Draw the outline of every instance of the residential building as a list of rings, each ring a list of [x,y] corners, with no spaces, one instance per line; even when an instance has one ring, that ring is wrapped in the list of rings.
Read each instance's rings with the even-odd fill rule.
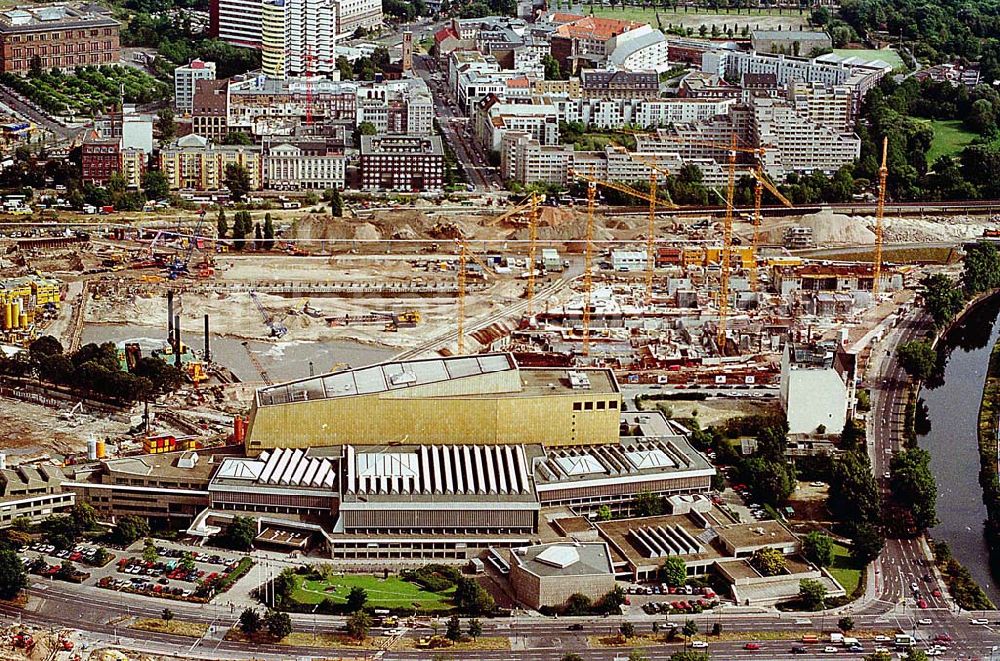
[[[737,104],[735,99],[600,99],[587,97],[576,99],[553,96],[542,98],[555,107],[560,121],[581,123],[601,128],[620,128],[630,125],[646,127],[657,127],[680,123],[703,122],[727,113]]]
[[[791,30],[751,30],[751,44],[752,50],[761,53],[783,54],[795,56],[811,57],[814,52],[827,50],[832,48],[832,39],[825,31]]]
[[[216,66],[214,62],[206,62],[199,59],[194,59],[188,64],[174,68],[174,105],[178,112],[187,115],[192,114],[196,84],[197,80],[214,80],[216,76]]]
[[[238,165],[246,169],[251,183],[251,190],[261,190],[263,186],[263,175],[261,146],[227,145],[216,144],[204,137],[192,134],[180,138],[160,150],[160,169],[166,177],[171,190],[188,189],[214,191],[224,188],[225,172],[228,165]]]
[[[611,99],[652,99],[659,97],[659,78],[657,72],[652,70],[636,71],[587,69],[581,72],[581,97],[600,100]]]
[[[797,114],[808,117],[812,121],[841,133],[852,133],[854,125],[854,103],[851,89],[846,86],[832,86],[819,83],[801,83],[794,80],[788,87],[787,97]]]
[[[698,98],[702,99],[713,98],[739,99],[742,95],[740,86],[729,83],[717,74],[707,73],[699,71],[692,71],[681,78],[678,87],[678,97],[685,98]]]
[[[616,272],[642,272],[646,270],[647,258],[646,252],[642,250],[633,250],[615,249],[611,251],[611,261],[612,269]]]
[[[134,147],[122,147],[120,154],[120,172],[124,180],[127,188],[136,189],[141,187],[142,179],[147,169],[148,154],[141,149]]]
[[[501,175],[507,180],[512,180],[524,185],[539,183],[566,185],[569,181],[569,173],[574,161],[574,146],[557,144],[545,145],[528,133],[516,131],[503,132],[500,148],[501,163],[500,168]]]
[[[544,606],[553,607],[564,606],[573,594],[584,594],[596,599],[612,591],[616,584],[610,550],[605,542],[569,543],[560,542],[518,548],[507,551],[510,569],[509,580],[516,600],[536,610]]]
[[[410,191],[441,190],[444,184],[444,150],[439,136],[420,136],[398,135],[372,136],[362,136],[360,167],[363,190]]]
[[[333,4],[336,11],[336,35],[347,35],[355,32],[358,28],[363,27],[367,29],[379,27],[383,24],[384,20],[381,0],[334,0]]]
[[[536,443],[547,445],[585,445],[609,442],[618,439],[621,396],[613,373],[607,369],[567,370],[519,367],[511,355],[501,353],[384,363],[258,389],[254,400],[246,443],[247,454],[254,455],[273,447],[307,447],[319,444],[383,445],[393,439],[418,438],[424,443],[486,445]],[[362,176],[367,179],[363,151]]]
[[[206,138],[214,142],[222,142],[229,131],[229,127],[227,118],[229,81],[203,79],[195,81],[195,90],[192,101],[192,133]]]
[[[919,81],[930,80],[937,82],[948,82],[955,86],[961,85],[971,90],[980,84],[980,70],[977,64],[965,66],[952,63],[945,63],[931,66],[916,72],[914,75]]]
[[[540,96],[554,95],[555,96],[564,96],[572,99],[576,99],[581,97],[580,77],[574,77],[567,80],[551,80],[537,79],[533,81],[531,91],[533,95]]]
[[[528,134],[542,145],[560,145],[559,120],[556,107],[545,104],[512,104],[496,102],[496,97],[491,95],[478,105],[473,118],[473,125],[477,139],[485,151],[499,151],[504,133],[512,131]]]
[[[239,46],[260,49],[262,40],[263,4],[260,0],[210,0],[209,4],[210,18],[210,33],[223,41]]]
[[[421,77],[414,77],[380,83],[362,83],[357,87],[356,123],[371,122],[379,134],[433,135],[434,104],[431,92]]]
[[[609,45],[614,37],[629,31],[642,27],[644,23],[591,16],[586,16],[560,26],[552,33],[550,40],[551,54],[559,63],[563,71],[575,74],[585,67],[601,66],[606,62],[611,50]]]
[[[763,156],[764,168],[773,180],[783,180],[788,173],[820,171],[829,174],[860,157],[861,140],[856,135],[843,133],[821,124],[796,111],[788,102],[772,99],[757,99],[752,107],[751,144],[766,145],[767,149]]]
[[[23,518],[35,523],[51,515],[63,513],[69,510],[74,504],[74,493],[63,490],[62,485],[65,478],[58,467],[47,465],[23,465],[13,468],[7,468],[5,455],[0,462],[0,528],[10,527],[15,520]]]
[[[121,138],[103,137],[91,130],[85,137],[81,146],[82,181],[96,186],[105,186],[112,175],[121,171]]]
[[[226,120],[229,130],[241,130],[253,135],[288,134],[293,132],[295,127],[310,124],[317,127],[342,124],[353,126],[356,120],[356,111],[359,83],[334,81],[316,78],[306,79],[295,77],[277,79],[257,76],[229,82],[227,93],[227,111]]]
[[[448,86],[454,96],[459,97],[459,79],[461,74],[488,73],[496,73],[501,71],[499,63],[494,56],[482,54],[474,50],[454,50],[448,57]]]
[[[787,418],[789,434],[838,434],[853,415],[855,403],[855,356],[844,351],[837,344],[807,346],[789,342],[784,348],[781,365],[780,402]]]
[[[609,45],[608,63],[618,69],[629,71],[655,71],[659,74],[670,69],[669,50],[667,39],[661,31],[645,25],[613,37]]]
[[[264,143],[263,152],[264,178],[264,188],[271,190],[316,190],[343,189],[345,185],[346,157],[342,143],[315,137],[293,138],[274,138]]]
[[[26,75],[35,65],[43,70],[58,69],[72,69],[79,66],[115,64],[120,60],[119,22],[113,19],[109,10],[96,4],[79,2],[23,6],[0,12],[0,71]]]
[[[334,3],[330,0],[266,0],[262,5],[261,47],[262,53],[262,72],[266,75],[277,78],[289,76],[331,76],[336,69],[335,39],[336,35],[336,20]]]

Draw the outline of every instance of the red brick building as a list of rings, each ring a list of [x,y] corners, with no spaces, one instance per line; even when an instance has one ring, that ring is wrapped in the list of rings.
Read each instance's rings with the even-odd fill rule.
[[[89,132],[85,138],[81,147],[82,175],[83,182],[103,187],[108,181],[111,175],[122,170],[121,161],[121,138],[102,138],[95,132]]]
[[[55,68],[70,69],[79,66],[117,63],[120,57],[119,23],[111,17],[110,12],[96,5],[80,3],[27,6],[0,12],[0,71],[21,74],[29,72],[34,64],[44,70]]]

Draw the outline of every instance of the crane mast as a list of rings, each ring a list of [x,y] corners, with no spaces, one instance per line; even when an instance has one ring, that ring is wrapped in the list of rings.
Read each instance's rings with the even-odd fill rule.
[[[585,357],[589,356],[590,342],[590,314],[592,287],[592,242],[595,202],[596,190],[596,182],[588,180],[587,197],[587,211],[586,238],[584,252],[584,289],[582,318],[583,326],[583,347],[582,352]]]
[[[887,165],[887,137],[883,137],[882,156],[879,172],[878,198],[876,213],[875,245],[873,271],[873,295],[877,295],[879,291],[882,266],[882,256],[884,232],[883,223],[887,177],[888,172]]]

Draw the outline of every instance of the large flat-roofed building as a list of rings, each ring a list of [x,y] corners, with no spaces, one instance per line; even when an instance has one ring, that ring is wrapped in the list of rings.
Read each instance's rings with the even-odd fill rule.
[[[602,542],[585,543],[566,543],[544,544],[514,549],[509,552],[510,562],[510,584],[518,601],[534,609],[546,606],[563,606],[573,594],[585,594],[595,599],[608,593],[616,587],[608,545]]]
[[[262,388],[256,391],[246,443],[246,453],[253,456],[268,448],[344,445],[381,445],[386,443],[495,445],[499,444],[586,445],[613,442],[618,439],[621,395],[614,374],[608,369],[566,370],[538,368],[520,369],[510,354],[498,353],[377,364]]]
[[[370,136],[361,137],[361,158],[360,165],[363,190],[405,191],[412,192],[443,189],[444,181],[444,152],[440,137],[400,135]]]
[[[855,356],[844,351],[833,343],[829,345],[797,345],[788,343],[783,350],[781,368],[780,401],[787,418],[789,434],[839,434],[854,412],[856,392],[855,376],[856,362]]]
[[[119,22],[112,18],[110,11],[96,4],[82,3],[62,3],[19,7],[0,13],[0,71],[24,74],[30,71],[35,63],[41,70],[68,69],[86,65],[103,65],[117,63],[120,57]]]
[[[324,522],[331,520],[337,511],[339,479],[337,457],[312,456],[305,451],[279,448],[273,451],[263,453],[254,459],[233,457],[224,459],[208,486],[212,509],[296,515]]]
[[[17,519],[26,518],[32,521],[38,521],[50,515],[62,512],[70,508],[74,503],[74,493],[62,490],[63,475],[58,467],[46,465],[34,466],[27,465],[14,468],[0,468],[0,528],[9,527]]]

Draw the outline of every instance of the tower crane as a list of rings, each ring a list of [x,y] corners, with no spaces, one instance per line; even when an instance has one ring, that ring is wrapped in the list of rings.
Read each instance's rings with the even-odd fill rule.
[[[496,218],[490,219],[489,224],[494,225],[526,211],[528,212],[529,232],[528,279],[527,296],[528,306],[527,310],[529,318],[533,312],[533,300],[536,281],[535,268],[537,245],[538,205],[545,201],[545,196],[533,192],[528,198]]]
[[[652,304],[653,284],[653,276],[655,264],[655,214],[657,205],[670,208],[678,208],[674,203],[657,199],[657,169],[651,169],[650,184],[650,192],[646,194],[627,185],[617,182],[602,180],[583,173],[570,172],[570,176],[578,178],[593,184],[616,190],[649,203],[649,217],[646,241],[647,262],[645,276],[645,303],[647,307]],[[588,214],[592,213],[589,208]]]
[[[789,209],[794,205],[788,200],[766,176],[762,165],[759,161],[749,172],[750,176],[755,180],[754,199],[753,232],[751,247],[751,261],[750,282],[752,291],[758,291],[759,285],[757,259],[757,252],[759,240],[759,233],[762,219],[761,206],[763,192],[765,188]]]
[[[596,187],[596,181],[588,181],[587,194],[587,217],[584,256],[584,294],[582,315],[583,331],[583,341],[582,352],[584,357],[589,356],[590,333],[590,315],[592,280],[592,263],[593,229]]]
[[[876,214],[875,245],[873,271],[873,295],[877,295],[879,291],[882,266],[883,232],[883,222],[888,169],[887,168],[887,137],[883,137],[881,166],[878,172],[879,176],[878,195]]]
[[[477,255],[469,250],[465,241],[461,239],[456,239],[459,253],[459,263],[457,276],[458,288],[457,333],[457,351],[459,355],[464,354],[465,299],[467,284],[467,265],[470,258],[482,268],[484,280],[489,277],[489,267],[479,259]]]

